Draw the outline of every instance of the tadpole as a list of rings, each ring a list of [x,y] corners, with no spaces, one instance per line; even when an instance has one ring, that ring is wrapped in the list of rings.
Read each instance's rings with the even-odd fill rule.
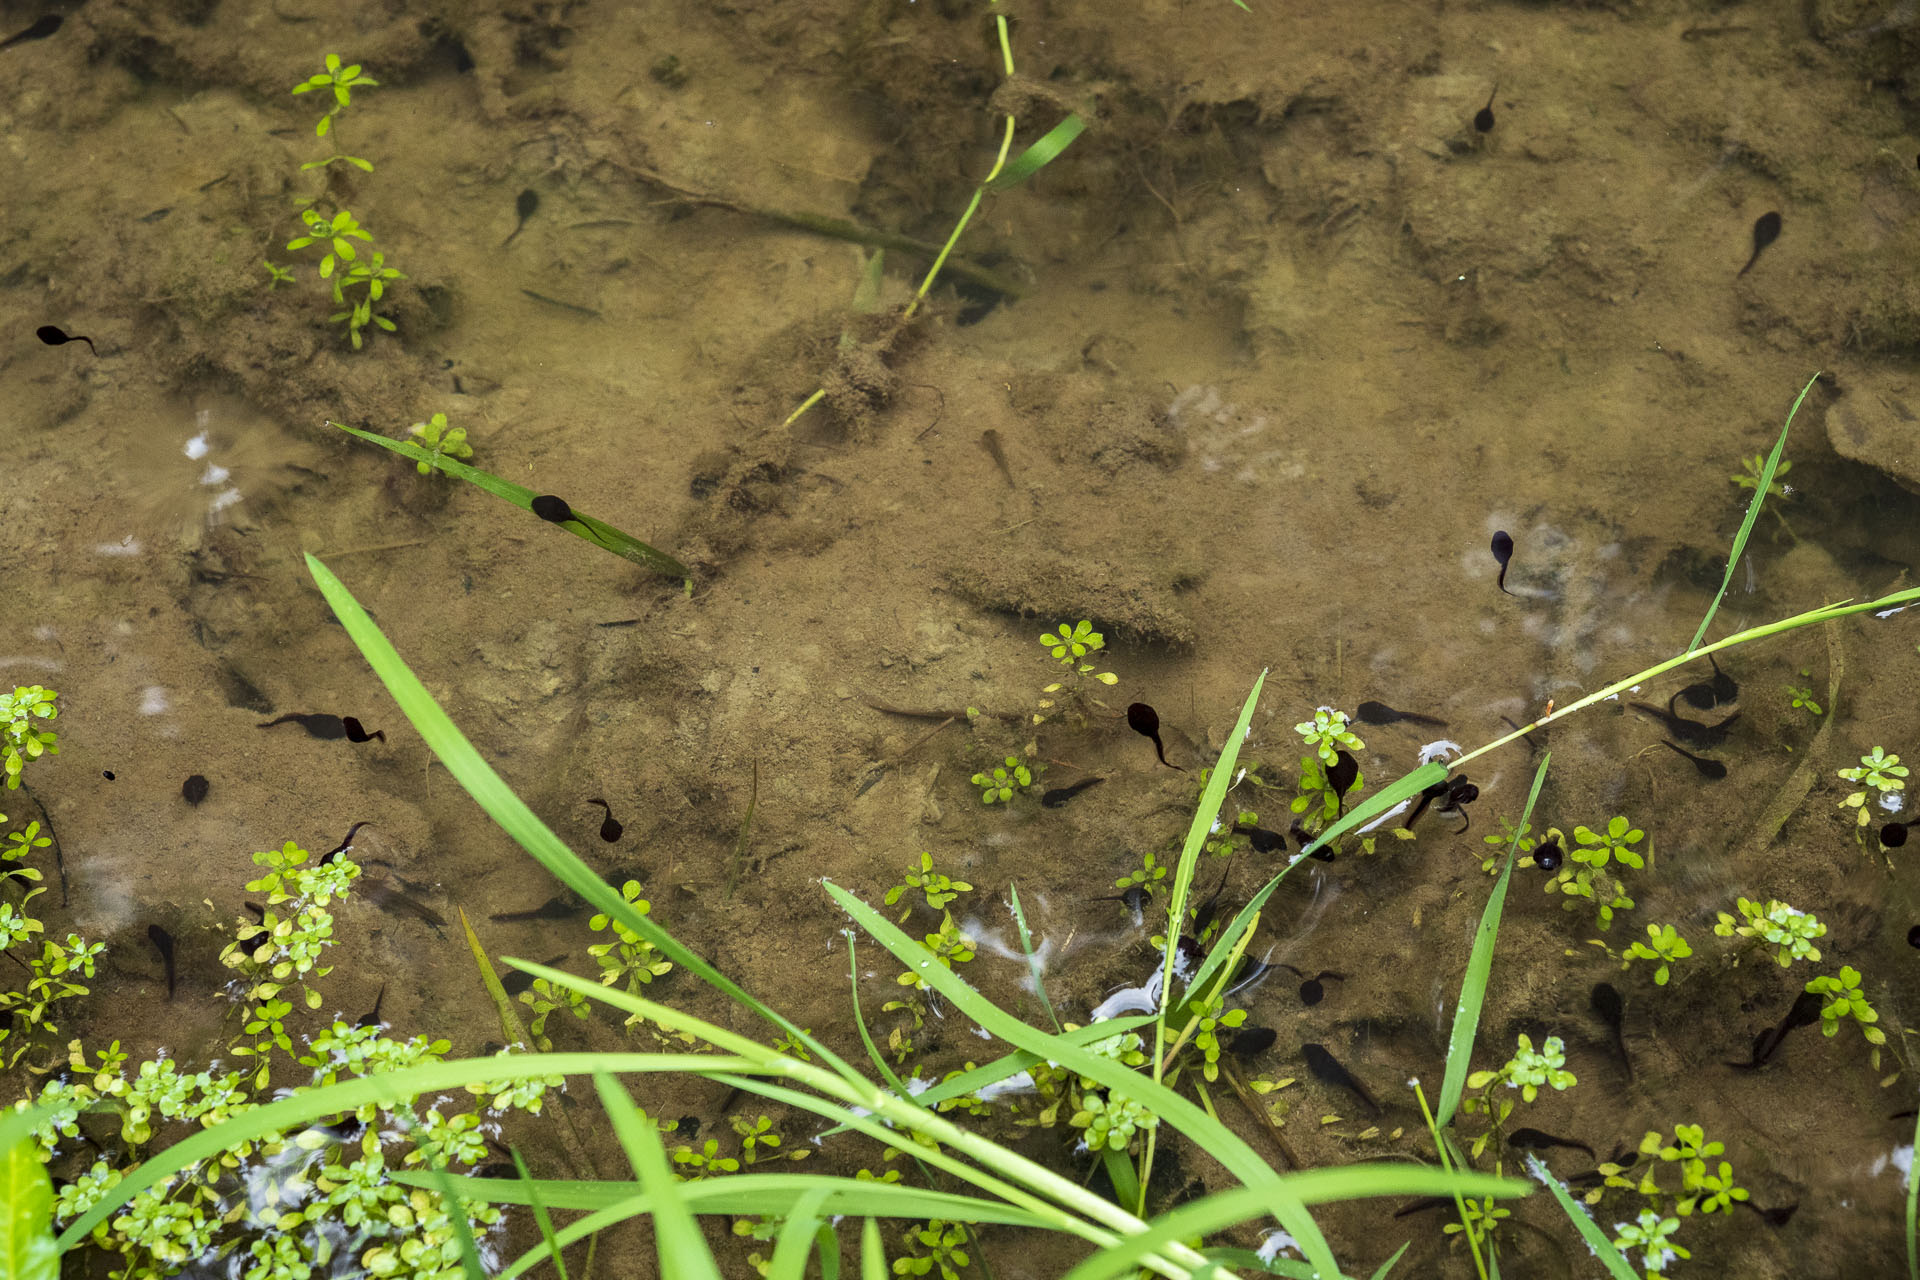
[[[1721,745],[1730,734],[1732,724],[1739,719],[1741,712],[1736,712],[1720,721],[1710,725],[1687,719],[1671,712],[1640,702],[1630,702],[1629,706],[1661,723],[1672,736],[1692,746],[1708,750]]]
[[[209,782],[202,774],[192,774],[182,783],[182,796],[190,806],[197,806],[204,801],[209,792]]]
[[[1324,1083],[1351,1091],[1377,1116],[1382,1110],[1377,1100],[1362,1082],[1337,1061],[1325,1047],[1316,1043],[1305,1043],[1301,1047],[1307,1066],[1314,1076]]]
[[[1438,718],[1416,713],[1399,711],[1381,702],[1372,700],[1360,703],[1356,711],[1356,717],[1361,723],[1380,726],[1401,722],[1424,726],[1447,728],[1447,722]]]
[[[0,41],[0,50],[22,43],[48,38],[59,30],[63,22],[61,15],[49,14],[43,16],[24,29]]]
[[[1343,811],[1346,793],[1353,787],[1359,776],[1358,763],[1350,753],[1340,748],[1336,753],[1335,763],[1325,768],[1325,776],[1336,797],[1337,812]]]
[[[605,843],[615,843],[620,839],[624,831],[624,826],[613,817],[610,806],[603,798],[591,798],[584,803],[601,806],[605,812],[605,818],[599,830],[599,836]]]
[[[175,964],[174,941],[171,935],[163,928],[156,923],[148,927],[147,936],[160,955],[163,962],[167,986],[167,1000],[173,1001],[175,988]]]
[[[539,207],[539,194],[532,188],[522,189],[517,197],[515,206],[517,220],[516,227],[502,243],[503,248],[514,240],[522,230],[526,221]]]
[[[1590,1008],[1611,1030],[1614,1043],[1629,1082],[1633,1081],[1634,1071],[1624,1038],[1624,1003],[1620,994],[1612,985],[1602,982],[1594,985],[1590,995]]]
[[[57,346],[76,341],[85,342],[93,354],[97,357],[98,353],[92,339],[83,335],[71,335],[56,326],[44,325],[36,329],[36,336],[46,345]],[[0,48],[4,48],[5,44],[0,44]]]
[[[1128,725],[1136,732],[1151,739],[1155,746],[1160,763],[1183,772],[1180,766],[1170,764],[1165,758],[1164,747],[1159,728],[1159,718],[1154,708],[1142,702],[1129,704],[1127,711]]]
[[[1269,1028],[1255,1026],[1241,1028],[1227,1047],[1229,1052],[1244,1060],[1250,1059],[1265,1051],[1273,1045],[1277,1038],[1277,1032]]]
[[[326,865],[341,853],[349,851],[352,847],[355,834],[363,827],[370,825],[370,821],[360,821],[352,824],[347,834],[340,843],[323,855],[316,865]]]
[[[1303,1004],[1308,1007],[1315,1006],[1325,998],[1325,989],[1324,984],[1325,980],[1344,981],[1345,975],[1340,972],[1323,970],[1311,977],[1301,975],[1304,979],[1299,986],[1298,993]]]
[[[1679,689],[1669,700],[1668,709],[1672,713],[1675,701],[1682,700],[1697,710],[1712,710],[1721,705],[1730,705],[1738,699],[1739,685],[1719,668],[1713,655],[1709,654],[1709,661],[1715,676],[1710,680],[1696,682]]]
[[[1564,852],[1562,846],[1556,840],[1549,840],[1536,847],[1532,855],[1535,865],[1542,870],[1549,872],[1557,871],[1564,861]]]
[[[1754,266],[1763,250],[1778,238],[1782,227],[1782,215],[1777,211],[1770,211],[1760,216],[1755,222],[1753,228],[1753,248],[1751,256],[1736,277],[1743,276]]]
[[[1496,83],[1485,106],[1478,111],[1473,118],[1473,125],[1476,131],[1482,134],[1488,133],[1495,127],[1495,117],[1492,109],[1498,87]]]
[[[342,717],[342,726],[348,740],[356,744],[374,740],[385,742],[384,730],[368,732],[357,718],[350,716]]]
[[[535,920],[551,920],[571,918],[584,910],[585,906],[568,893],[554,896],[537,908],[511,912],[490,914],[489,920],[496,922],[517,922]]]
[[[1667,739],[1661,739],[1662,744],[1691,762],[1702,777],[1708,780],[1723,780],[1729,771],[1724,763],[1692,754]]]
[[[290,722],[299,724],[312,737],[324,740],[337,740],[347,736],[347,729],[342,717],[323,713],[288,713],[268,722],[260,722],[257,727],[267,728]]]
[[[1464,834],[1471,825],[1465,807],[1479,798],[1479,789],[1464,774],[1442,780],[1422,790],[1420,800],[1405,823],[1405,829],[1411,830],[1415,822],[1436,799],[1440,802],[1435,812],[1463,817],[1463,826],[1457,834]]]
[[[1502,530],[1493,535],[1491,546],[1492,553],[1499,565],[1497,584],[1501,591],[1511,596],[1515,594],[1505,588],[1504,583],[1510,561],[1514,551],[1514,541],[1506,531]]]
[[[1281,833],[1257,826],[1249,827],[1242,826],[1235,829],[1249,836],[1252,848],[1259,853],[1283,852],[1287,850],[1286,837]]]
[[[532,499],[529,505],[532,512],[540,518],[551,523],[563,524],[576,518],[568,503],[554,495],[539,495]]]
[[[1800,1027],[1819,1021],[1824,1000],[1819,993],[1802,991],[1796,998],[1794,1003],[1778,1025],[1763,1030],[1755,1038],[1748,1063],[1729,1062],[1725,1064],[1739,1070],[1756,1070],[1765,1065],[1775,1054],[1790,1032]]]
[[[1505,1139],[1510,1147],[1523,1150],[1537,1150],[1560,1148],[1580,1150],[1597,1163],[1597,1153],[1587,1144],[1573,1140],[1557,1137],[1536,1128],[1527,1127],[1514,1130],[1506,1134]]]
[[[1890,821],[1882,825],[1879,834],[1880,843],[1886,848],[1900,848],[1906,844],[1908,833],[1908,825],[1902,821]]]
[[[1041,806],[1047,808],[1061,808],[1076,795],[1104,781],[1104,776],[1091,776],[1065,787],[1051,789],[1044,792],[1040,798]]]
[[[376,996],[376,1000],[371,1010],[356,1021],[356,1027],[362,1029],[379,1025],[382,1005],[387,984],[383,981]]]

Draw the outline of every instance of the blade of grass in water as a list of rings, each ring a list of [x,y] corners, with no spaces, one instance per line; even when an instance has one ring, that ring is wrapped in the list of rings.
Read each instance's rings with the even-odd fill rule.
[[[531,513],[533,499],[539,495],[532,490],[406,441],[397,440],[330,421],[328,425],[469,482]],[[677,559],[604,522],[575,510],[573,521],[558,526],[589,542],[641,566],[670,577],[690,579],[690,572]]]
[[[1475,936],[1450,1037],[1442,1087],[1439,1093],[1436,1126],[1444,1129],[1451,1121],[1460,1101],[1468,1071],[1490,974],[1501,916],[1520,839],[1527,826],[1548,769],[1551,753],[1546,753],[1540,761],[1520,820],[1508,849],[1503,868],[1485,907]]]
[[[803,1194],[790,1211],[776,1241],[774,1253],[766,1273],[767,1280],[803,1280],[820,1217],[821,1208],[829,1194],[825,1189],[815,1188]]]
[[[1614,1246],[1610,1238],[1602,1232],[1584,1206],[1575,1201],[1565,1188],[1535,1155],[1530,1154],[1525,1158],[1529,1172],[1548,1189],[1591,1251],[1602,1263],[1614,1280],[1641,1280],[1639,1274]]]
[[[644,938],[667,957],[798,1040],[836,1070],[858,1080],[859,1073],[804,1030],[751,995],[615,892],[548,828],[486,762],[414,674],[355,599],[323,563],[308,554],[307,566],[333,611],[408,720],[472,798],[509,835],[552,874],[597,909]]]
[[[1909,1280],[1920,1280],[1920,1178],[1916,1177],[1920,1170],[1915,1168],[1910,1158],[1907,1176],[1906,1225]],[[1912,1150],[1920,1150],[1920,1118],[1917,1118],[1914,1133]]]
[[[595,1083],[611,1121],[642,1185],[654,1203],[652,1218],[659,1262],[659,1274],[689,1280],[720,1280],[720,1270],[671,1170],[656,1128],[635,1110],[624,1089],[605,1074],[596,1074]]]
[[[1733,541],[1723,580],[1688,648],[1689,653],[1698,648],[1728,588],[1765,500],[1780,460],[1792,423],[1802,403],[1820,377],[1817,371],[1807,382],[1795,400],[1758,480],[1744,519]]]
[[[518,1046],[524,1051],[531,1051],[531,1040],[466,914],[463,907],[458,912],[461,925],[479,970],[484,985],[500,1019],[504,1039],[510,1045]]]
[[[875,1218],[867,1217],[863,1222],[861,1248],[861,1280],[887,1280],[888,1273],[887,1262],[879,1228]]]
[[[1026,960],[1035,991],[1050,1022],[1057,1033],[1063,1030],[1047,995],[1043,973],[1034,953],[1030,931],[1017,891],[1017,884],[1009,882],[1010,908],[1016,923],[1019,938]]]
[[[531,1177],[517,1148],[511,1148],[510,1152],[519,1181],[526,1188],[540,1234],[549,1252],[558,1280],[569,1280],[561,1246],[556,1243],[554,1230],[551,1218],[540,1195],[538,1186]]]

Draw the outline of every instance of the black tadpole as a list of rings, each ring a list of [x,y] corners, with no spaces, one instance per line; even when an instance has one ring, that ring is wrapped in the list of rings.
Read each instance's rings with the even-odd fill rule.
[[[515,228],[502,243],[502,248],[513,241],[524,227],[526,221],[539,207],[539,195],[533,188],[522,189],[516,199],[516,209],[517,223]]]
[[[342,717],[342,726],[348,740],[356,744],[374,740],[385,742],[384,730],[367,731],[358,719],[352,716]]]
[[[371,1010],[366,1014],[361,1016],[355,1024],[357,1028],[365,1028],[379,1025],[381,1009],[384,999],[384,994],[387,984],[383,981]]]
[[[1159,730],[1159,718],[1154,708],[1142,702],[1129,704],[1127,711],[1128,724],[1132,729],[1153,741],[1160,763],[1180,771],[1184,770],[1166,760],[1163,743]]]
[[[1541,869],[1550,872],[1557,871],[1564,861],[1564,852],[1562,846],[1556,841],[1550,841],[1540,844],[1532,853],[1534,864]]]
[[[569,504],[555,495],[540,495],[532,499],[529,505],[534,514],[542,519],[552,523],[561,524],[576,519]]]
[[[1902,821],[1890,821],[1882,825],[1879,834],[1879,841],[1884,848],[1899,848],[1904,846],[1908,837],[1908,824]]]
[[[1482,134],[1488,133],[1495,127],[1495,117],[1492,108],[1497,92],[1498,87],[1496,83],[1485,106],[1478,111],[1473,118],[1473,125],[1476,131]]]
[[[599,805],[605,812],[605,818],[599,830],[600,838],[607,843],[615,843],[621,838],[625,827],[613,817],[609,804],[603,798],[592,798],[585,802],[591,805]]]
[[[1270,1028],[1260,1027],[1243,1027],[1235,1036],[1227,1047],[1229,1052],[1243,1059],[1250,1059],[1271,1047],[1277,1039],[1277,1032]]]
[[[1504,583],[1510,561],[1514,551],[1514,540],[1505,530],[1495,532],[1491,541],[1492,553],[1499,565],[1499,574],[1496,583],[1502,592],[1511,596],[1515,594],[1505,588]]]
[[[73,342],[85,342],[93,354],[97,357],[98,353],[92,339],[83,335],[71,335],[53,325],[44,325],[36,329],[36,335],[45,345],[58,346]]]
[[[1103,776],[1091,776],[1065,787],[1051,789],[1044,792],[1040,798],[1041,807],[1056,808],[1062,807],[1075,796],[1105,780]]]
[[[170,1002],[174,998],[175,980],[174,940],[162,926],[155,924],[148,927],[147,936],[162,958],[167,986],[167,998]]]
[[[1334,763],[1325,767],[1325,776],[1336,797],[1337,808],[1343,809],[1345,795],[1356,783],[1360,775],[1357,761],[1348,751],[1337,749]]]
[[[1753,248],[1751,256],[1736,277],[1743,276],[1754,266],[1763,250],[1778,238],[1782,227],[1782,215],[1776,211],[1770,211],[1758,217],[1753,227]]]
[[[209,792],[209,782],[203,775],[195,774],[184,780],[182,787],[182,796],[189,805],[197,806],[204,801]]]
[[[1629,1082],[1634,1079],[1634,1071],[1624,1038],[1624,1003],[1620,994],[1612,985],[1602,982],[1594,985],[1590,995],[1590,1008],[1611,1030],[1615,1045]]]
[[[1695,755],[1678,746],[1669,740],[1661,739],[1662,744],[1691,762],[1702,777],[1708,780],[1723,780],[1729,771],[1724,763]]]
[[[1416,713],[1399,711],[1381,702],[1369,700],[1359,704],[1354,718],[1365,724],[1379,726],[1402,722],[1423,726],[1445,728],[1446,722],[1438,718]]]
[[[57,14],[48,14],[38,19],[28,27],[0,41],[0,50],[22,43],[48,38],[59,30],[64,20]]]
[[[340,843],[323,855],[318,861],[317,865],[326,865],[341,853],[349,851],[352,847],[355,835],[361,828],[370,825],[370,821],[359,821],[352,824],[347,834]]]
[[[1820,1020],[1824,1000],[1819,993],[1802,991],[1780,1023],[1759,1033],[1755,1038],[1748,1063],[1728,1062],[1726,1065],[1742,1070],[1756,1070],[1763,1066],[1772,1058],[1791,1031]]]
[[[1510,1147],[1523,1150],[1539,1150],[1553,1148],[1560,1148],[1580,1150],[1597,1162],[1597,1153],[1588,1145],[1578,1141],[1554,1136],[1542,1130],[1526,1127],[1513,1130],[1505,1135],[1505,1140]]]
[[[1718,667],[1716,659],[1710,654],[1709,661],[1714,671],[1714,677],[1710,680],[1697,682],[1679,689],[1669,700],[1668,709],[1672,713],[1676,701],[1683,701],[1697,710],[1712,710],[1721,705],[1730,705],[1738,699],[1739,687],[1735,681]]]
[[[341,717],[323,713],[288,713],[268,722],[260,722],[257,727],[267,728],[290,722],[298,724],[312,737],[325,740],[337,740],[347,736],[346,725]]]
[[[1671,712],[1645,703],[1631,702],[1629,706],[1658,721],[1675,737],[1691,746],[1708,749],[1721,745],[1731,733],[1731,726],[1742,714],[1737,712],[1711,725],[1687,719]]]
[[[1323,1083],[1351,1090],[1376,1116],[1382,1111],[1376,1098],[1358,1078],[1354,1076],[1321,1045],[1316,1043],[1304,1043],[1301,1048],[1306,1064],[1313,1075]]]

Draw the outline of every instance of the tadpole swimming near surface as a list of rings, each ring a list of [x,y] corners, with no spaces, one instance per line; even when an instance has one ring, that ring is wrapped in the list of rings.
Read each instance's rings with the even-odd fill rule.
[[[610,806],[603,798],[592,798],[585,802],[590,805],[599,805],[605,812],[605,818],[599,830],[599,836],[605,843],[615,843],[620,839],[624,831],[624,826],[613,817]]]
[[[1307,1065],[1314,1076],[1324,1083],[1351,1091],[1377,1116],[1382,1110],[1376,1098],[1358,1078],[1354,1076],[1321,1045],[1316,1043],[1306,1043],[1300,1046]]]
[[[1497,584],[1501,591],[1511,596],[1515,594],[1505,588],[1504,582],[1514,550],[1514,540],[1505,530],[1494,533],[1491,543],[1492,553],[1499,565]]]
[[[1248,836],[1253,849],[1259,853],[1283,852],[1287,850],[1286,837],[1282,834],[1257,826],[1240,826],[1235,829]]]
[[[533,498],[529,505],[532,512],[542,519],[552,523],[561,524],[576,519],[568,503],[554,495],[540,495]]]
[[[539,194],[532,188],[522,189],[516,199],[516,227],[502,243],[502,247],[508,245],[519,235],[527,220],[539,207]]]
[[[1311,977],[1304,977],[1297,992],[1304,1006],[1313,1007],[1322,1001],[1326,994],[1324,984],[1325,980],[1344,981],[1345,975],[1340,972],[1323,970]]]
[[[1526,1127],[1512,1130],[1504,1136],[1509,1147],[1524,1150],[1541,1150],[1553,1148],[1573,1149],[1582,1151],[1591,1159],[1597,1162],[1597,1153],[1587,1144],[1573,1140],[1557,1137],[1536,1128]]]
[[[569,919],[585,910],[585,905],[568,894],[554,895],[539,907],[520,911],[490,914],[489,920],[496,922],[516,922],[538,920]]]
[[[1361,723],[1378,726],[1401,722],[1424,726],[1443,728],[1447,727],[1447,722],[1435,717],[1414,713],[1399,711],[1381,702],[1372,700],[1360,703],[1356,711],[1356,717]]]
[[[163,962],[167,987],[167,1000],[173,1001],[175,989],[175,973],[174,940],[166,930],[157,924],[148,926],[147,936],[160,955]]]
[[[1336,753],[1335,762],[1325,768],[1325,776],[1336,797],[1337,811],[1343,811],[1346,794],[1353,787],[1359,776],[1358,763],[1350,753],[1340,748]]]
[[[1229,1052],[1243,1059],[1250,1059],[1265,1051],[1275,1043],[1278,1034],[1273,1029],[1255,1026],[1241,1028],[1227,1047]]]
[[[1819,993],[1802,991],[1779,1024],[1763,1030],[1755,1038],[1748,1063],[1727,1062],[1726,1065],[1739,1070],[1756,1070],[1763,1066],[1772,1058],[1791,1031],[1819,1021],[1824,1000]]]
[[[1485,106],[1478,111],[1473,118],[1473,126],[1477,132],[1484,134],[1488,133],[1495,127],[1495,117],[1492,109],[1498,87],[1496,83]]]
[[[352,824],[347,834],[340,843],[323,855],[316,865],[325,865],[332,861],[338,855],[351,849],[355,834],[363,827],[370,825],[370,821],[360,821]]]
[[[1557,871],[1564,861],[1564,850],[1557,840],[1550,840],[1538,845],[1531,855],[1535,864],[1540,869],[1550,872]]]
[[[267,728],[290,722],[299,724],[311,737],[326,740],[337,740],[348,736],[343,717],[322,713],[288,713],[268,722],[260,722],[257,727]]]
[[[374,740],[385,742],[384,730],[367,731],[357,718],[350,716],[342,717],[342,726],[348,741],[355,743],[363,743]]]
[[[1676,701],[1682,700],[1697,710],[1712,710],[1721,705],[1730,705],[1738,699],[1739,686],[1733,679],[1718,667],[1716,659],[1709,653],[1709,660],[1714,672],[1713,679],[1690,684],[1680,689],[1669,699],[1668,710],[1672,713]]]
[[[1702,777],[1708,780],[1721,780],[1727,777],[1728,771],[1724,763],[1692,754],[1668,740],[1662,739],[1662,744],[1691,762]]]
[[[1164,746],[1159,729],[1159,718],[1155,709],[1148,704],[1137,702],[1129,705],[1127,711],[1128,725],[1136,732],[1151,739],[1155,747],[1160,763],[1184,772],[1179,766],[1170,764],[1165,758]]]
[[[1731,733],[1730,726],[1740,718],[1741,713],[1737,712],[1711,725],[1691,720],[1654,706],[1636,701],[1627,705],[1662,724],[1671,735],[1691,746],[1708,749],[1721,745]]]
[[[203,775],[195,774],[190,776],[182,783],[182,796],[190,806],[197,806],[204,801],[209,792],[209,782]]]
[[[49,14],[43,16],[24,29],[0,41],[0,50],[19,44],[44,39],[56,33],[62,25],[63,19],[59,14]]]
[[[376,996],[376,1000],[371,1010],[357,1020],[355,1026],[362,1029],[379,1025],[381,1020],[380,1015],[387,983],[383,981]]]
[[[56,326],[44,325],[36,329],[36,336],[44,343],[51,346],[58,346],[73,342],[85,342],[93,354],[97,357],[98,353],[92,339],[83,335],[71,335]]]
[[[1764,249],[1778,238],[1782,227],[1782,215],[1776,211],[1770,211],[1760,216],[1753,225],[1753,248],[1751,256],[1735,278],[1743,276],[1754,266]]]
[[[1908,835],[1908,825],[1902,821],[1890,821],[1882,825],[1879,834],[1879,841],[1884,848],[1899,848],[1905,845]]]
[[[1056,788],[1045,791],[1040,798],[1040,805],[1045,808],[1061,808],[1076,795],[1104,781],[1104,776],[1091,776],[1065,787]]]
[[[1464,774],[1442,780],[1423,789],[1420,800],[1404,824],[1404,829],[1411,830],[1415,822],[1436,799],[1440,802],[1435,812],[1463,817],[1463,826],[1457,834],[1464,834],[1471,825],[1465,807],[1479,798],[1479,789]]]
[[[1629,1082],[1634,1079],[1634,1071],[1624,1038],[1624,1003],[1618,991],[1610,984],[1603,982],[1594,985],[1590,995],[1590,1008],[1611,1030],[1614,1043]]]

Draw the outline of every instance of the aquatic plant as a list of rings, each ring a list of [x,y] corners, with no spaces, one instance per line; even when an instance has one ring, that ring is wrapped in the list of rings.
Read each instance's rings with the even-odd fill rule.
[[[1306,746],[1315,751],[1322,766],[1334,764],[1341,748],[1355,753],[1364,749],[1365,743],[1349,729],[1350,718],[1346,713],[1324,706],[1317,709],[1312,719],[1296,724],[1294,728]]]
[[[972,961],[976,954],[974,940],[962,931],[954,921],[950,912],[944,912],[938,929],[925,935],[924,946],[931,959],[922,959],[897,978],[900,985],[911,986],[923,991],[929,986],[925,973],[931,962],[949,970],[956,964]]]
[[[1664,1273],[1669,1263],[1678,1258],[1691,1258],[1691,1252],[1669,1239],[1680,1226],[1678,1217],[1664,1217],[1655,1210],[1643,1208],[1636,1223],[1616,1222],[1613,1245],[1624,1252],[1636,1249],[1642,1250],[1642,1264],[1650,1276]]]
[[[18,789],[25,764],[46,754],[58,755],[57,734],[52,731],[34,727],[34,720],[52,720],[58,717],[57,691],[35,685],[15,687],[12,693],[0,693],[0,762],[4,767],[6,789]]]
[[[1565,1069],[1565,1042],[1558,1036],[1546,1036],[1539,1051],[1534,1050],[1530,1037],[1523,1033],[1517,1036],[1518,1047],[1514,1055],[1497,1070],[1477,1072],[1468,1077],[1468,1087],[1490,1089],[1499,1082],[1520,1090],[1525,1101],[1534,1102],[1542,1085],[1561,1092],[1577,1083],[1575,1075]]]
[[[436,460],[442,456],[464,460],[473,456],[473,449],[466,442],[466,430],[462,427],[448,428],[446,414],[437,411],[425,422],[416,422],[409,427],[409,433],[420,438],[424,447],[432,450],[432,457],[415,463],[419,475],[430,475],[436,470]]]
[[[1089,655],[1105,648],[1103,634],[1092,630],[1089,620],[1083,619],[1070,628],[1062,623],[1055,632],[1043,633],[1038,639],[1056,661],[1069,672],[1069,680],[1051,682],[1043,688],[1037,711],[1030,717],[1034,726],[1043,723],[1053,715],[1062,693],[1075,711],[1082,711],[1081,702],[1089,699],[1084,686],[1089,681],[1108,686],[1116,685],[1118,678],[1114,673],[1098,671],[1098,663],[1081,661]]]
[[[1801,687],[1788,683],[1783,686],[1790,699],[1790,705],[1792,709],[1804,710],[1814,717],[1824,714],[1824,710],[1817,700],[1811,688]],[[1811,673],[1806,669],[1802,669],[1799,673],[1802,678],[1807,678]]]
[[[1032,784],[1033,772],[1016,754],[1004,757],[1004,765],[996,766],[990,771],[977,772],[970,778],[971,784],[981,789],[981,800],[984,805],[1009,802],[1016,791],[1024,793]]]
[[[1692,955],[1692,948],[1678,933],[1674,926],[1650,924],[1646,926],[1648,942],[1634,941],[1624,953],[1622,967],[1627,968],[1634,959],[1659,961],[1654,978],[1656,985],[1665,986],[1669,980],[1671,964]]]
[[[1821,953],[1812,942],[1827,933],[1827,927],[1816,918],[1779,900],[1768,899],[1764,904],[1740,896],[1736,904],[1741,919],[1721,911],[1713,932],[1720,937],[1736,936],[1761,940],[1776,947],[1775,957],[1781,968],[1789,967],[1794,960],[1820,961]]]
[[[1851,966],[1843,966],[1838,976],[1825,975],[1814,978],[1806,984],[1805,991],[1823,996],[1824,1002],[1820,1013],[1823,1034],[1830,1038],[1837,1035],[1841,1021],[1850,1018],[1859,1025],[1863,1036],[1872,1048],[1870,1056],[1875,1069],[1879,1067],[1880,1049],[1887,1041],[1885,1033],[1876,1024],[1880,1016],[1861,988],[1861,973]]]
[[[1167,875],[1167,867],[1158,863],[1154,852],[1149,851],[1142,855],[1141,867],[1114,880],[1114,887],[1123,891],[1137,886],[1149,896],[1166,886],[1162,883]]]
[[[1839,769],[1836,774],[1843,780],[1864,785],[1841,800],[1837,807],[1854,812],[1856,827],[1865,827],[1872,819],[1867,805],[1868,790],[1876,791],[1880,807],[1897,812],[1900,806],[1898,795],[1904,789],[1909,770],[1900,763],[1900,755],[1887,753],[1877,744],[1869,754],[1861,756],[1859,766]]]
[[[322,89],[330,90],[334,103],[315,124],[315,137],[326,138],[332,132],[335,118],[351,104],[351,89],[358,87],[376,87],[380,82],[362,74],[361,64],[343,66],[338,54],[328,53],[324,59],[325,70],[294,86],[290,93],[298,95]],[[372,172],[373,164],[363,158],[337,153],[320,160],[307,162],[301,166],[303,170],[326,167],[337,160],[346,162],[366,172]]]
[[[919,866],[917,870],[910,866],[906,872],[902,881],[889,889],[884,898],[885,905],[892,907],[904,897],[917,891],[923,896],[926,906],[934,910],[943,910],[962,893],[972,891],[974,886],[968,882],[954,880],[945,874],[935,870],[931,853],[923,850],[919,855]],[[912,902],[899,918],[904,922],[912,912]]]

